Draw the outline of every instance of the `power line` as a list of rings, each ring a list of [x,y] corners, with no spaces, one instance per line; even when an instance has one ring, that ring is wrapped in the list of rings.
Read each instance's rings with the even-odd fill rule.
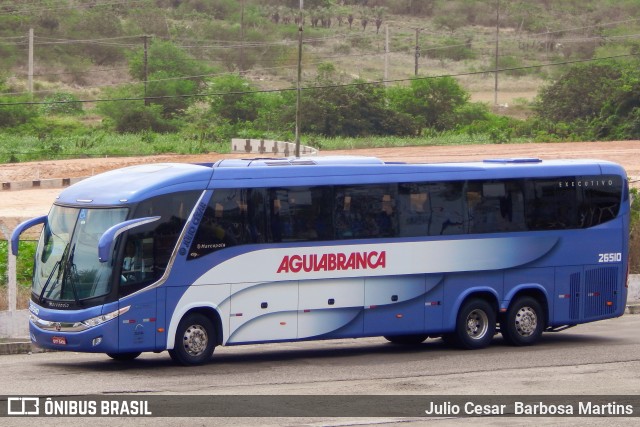
[[[373,85],[381,85],[387,83],[398,83],[416,80],[428,80],[447,77],[458,77],[474,75],[480,75],[489,73],[522,70],[579,63],[591,62],[632,57],[638,56],[634,54],[620,54],[606,57],[566,61],[518,67],[509,67],[505,68],[461,73],[445,74],[434,76],[424,76],[408,78],[373,81],[351,82],[353,83],[309,86],[302,88],[302,90],[317,89],[327,89]],[[19,105],[46,105],[55,104],[111,102],[134,101],[154,100],[211,97],[212,96],[242,95],[265,93],[288,92],[298,90],[295,88],[287,88],[283,89],[271,89],[244,91],[218,92],[214,92],[195,94],[175,95],[136,97],[130,97],[106,99],[98,99],[67,101],[35,101],[8,103],[0,103],[1,107]]]

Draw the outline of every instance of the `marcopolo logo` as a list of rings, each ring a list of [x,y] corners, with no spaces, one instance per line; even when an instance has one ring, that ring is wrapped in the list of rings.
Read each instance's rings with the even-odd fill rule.
[[[287,255],[283,257],[277,270],[277,273],[298,273],[302,271],[307,272],[332,271],[352,270],[386,268],[386,251],[372,251],[370,252],[334,253],[322,254],[296,255]]]

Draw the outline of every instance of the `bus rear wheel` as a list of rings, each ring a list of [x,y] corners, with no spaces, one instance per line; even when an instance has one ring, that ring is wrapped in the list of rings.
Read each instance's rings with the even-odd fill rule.
[[[180,322],[177,329],[175,338],[174,349],[169,351],[170,357],[177,363],[187,366],[197,365],[207,362],[211,357],[215,347],[216,341],[216,336],[214,324],[209,318],[202,314],[198,313],[191,313],[184,317]]]
[[[428,335],[420,334],[413,335],[404,335],[384,336],[385,339],[394,344],[405,345],[416,345],[420,344],[425,341],[428,337]]]
[[[527,296],[516,299],[510,306],[505,317],[504,325],[501,323],[501,332],[506,342],[515,346],[524,346],[534,344],[540,337],[544,328],[543,310],[539,302],[534,298]]]
[[[119,361],[130,361],[135,359],[142,353],[140,352],[127,352],[125,353],[107,353],[108,356],[114,360]]]
[[[491,343],[496,329],[496,316],[495,311],[489,302],[482,299],[473,299],[466,302],[460,309],[457,316],[456,329],[454,334],[455,344],[459,347],[466,349],[478,349],[486,347]]]

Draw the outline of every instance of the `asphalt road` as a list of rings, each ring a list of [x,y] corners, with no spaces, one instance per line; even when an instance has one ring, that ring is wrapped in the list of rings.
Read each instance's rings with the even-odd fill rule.
[[[113,362],[106,355],[70,353],[41,353],[0,357],[0,382],[4,390],[0,394],[53,396],[90,394],[110,396],[120,394],[151,395],[460,395],[473,396],[486,395],[640,395],[640,315],[626,315],[620,318],[581,325],[560,333],[546,333],[536,346],[525,348],[508,347],[498,334],[491,347],[478,351],[462,351],[445,346],[440,340],[429,340],[420,346],[406,347],[391,344],[380,338],[258,345],[217,348],[212,361],[204,366],[186,368],[173,365],[167,354],[144,354],[134,362]],[[136,418],[131,425],[333,425],[425,425],[435,421],[438,425],[509,425],[526,423],[523,419],[454,417],[428,421],[423,418],[393,419],[363,418]],[[602,425],[602,418],[535,418],[535,423],[542,425]],[[88,421],[78,418],[46,419],[46,425],[85,425]],[[121,419],[100,418],[89,421],[92,426],[121,424]],[[610,418],[607,425],[623,425],[639,419]],[[12,418],[10,425],[33,425],[33,420]]]

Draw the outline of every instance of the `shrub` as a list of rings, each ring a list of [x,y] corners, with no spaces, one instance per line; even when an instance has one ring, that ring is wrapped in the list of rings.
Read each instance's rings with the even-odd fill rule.
[[[42,114],[46,115],[59,114],[73,115],[74,114],[81,114],[83,111],[82,103],[78,102],[78,98],[73,94],[65,92],[58,92],[45,98],[44,101],[48,104],[43,104],[40,109]]]
[[[6,96],[4,97],[0,97],[0,104],[7,104],[5,105],[0,105],[0,128],[11,128],[26,123],[31,119],[37,116],[37,109],[31,105],[25,104],[25,102],[29,102],[29,98],[25,96],[15,97],[10,97]]]

